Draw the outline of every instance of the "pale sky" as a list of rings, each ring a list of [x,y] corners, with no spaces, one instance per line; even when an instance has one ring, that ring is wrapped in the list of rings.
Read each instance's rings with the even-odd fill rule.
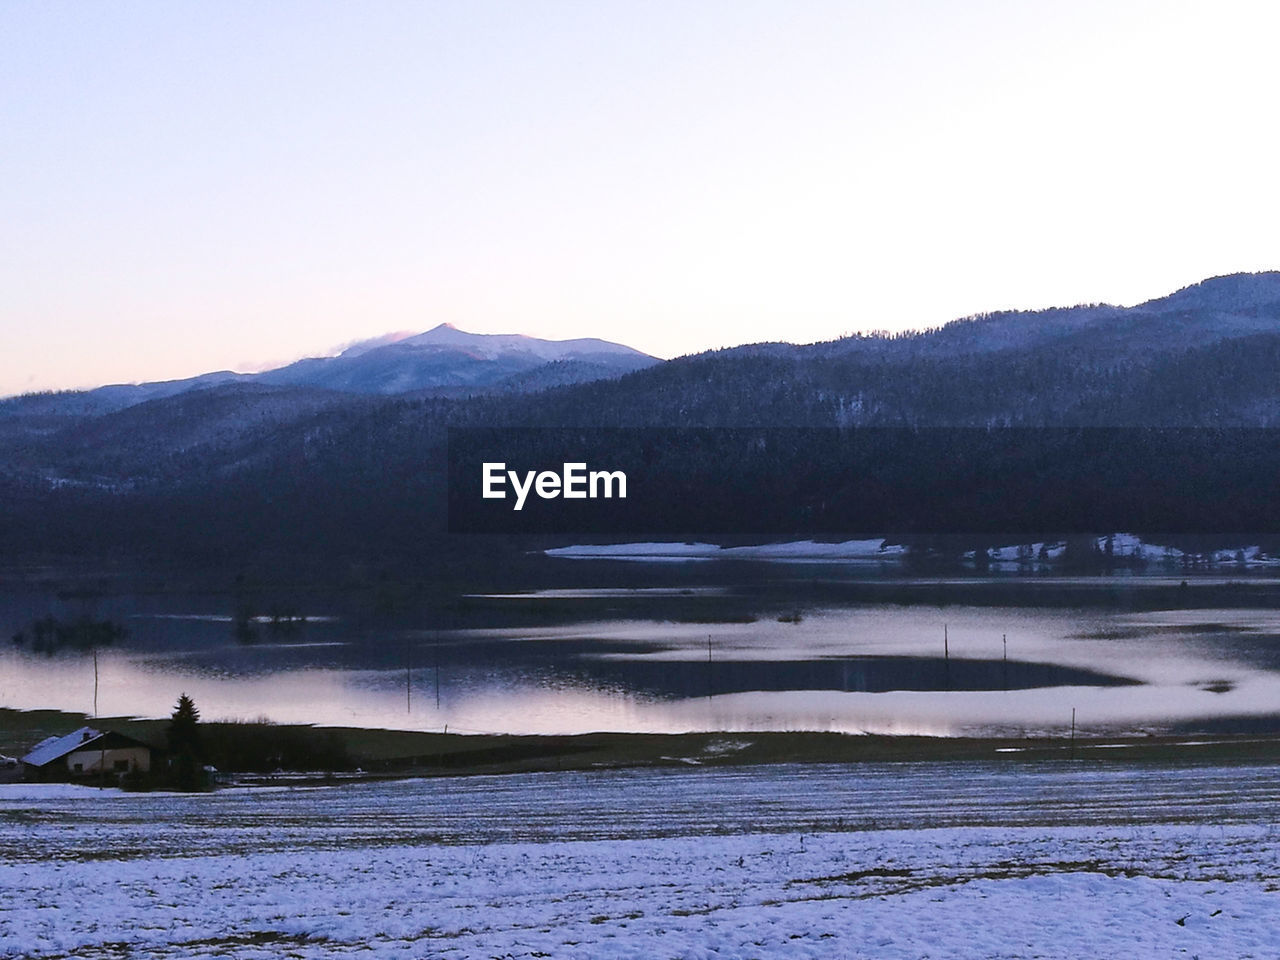
[[[1279,5],[1272,2],[848,0],[577,2],[44,2],[9,0],[0,6],[0,394],[262,368],[391,330],[424,330],[445,320],[470,331],[613,339],[664,357],[750,341],[829,339],[855,330],[921,328],[983,310],[1101,301],[1134,303],[1215,274],[1280,267]]]

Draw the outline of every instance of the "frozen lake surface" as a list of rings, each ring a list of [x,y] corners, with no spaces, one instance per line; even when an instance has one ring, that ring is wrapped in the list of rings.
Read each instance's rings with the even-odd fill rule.
[[[1276,957],[1280,952],[1280,770],[1273,766],[1011,763],[879,764],[523,775],[294,789],[232,789],[209,796],[133,795],[64,787],[0,786],[0,957],[186,957],[728,957]]]

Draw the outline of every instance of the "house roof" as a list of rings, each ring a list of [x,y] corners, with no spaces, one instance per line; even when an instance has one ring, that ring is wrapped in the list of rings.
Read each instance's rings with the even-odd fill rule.
[[[61,737],[49,737],[39,743],[21,759],[23,763],[31,766],[40,767],[64,757],[76,751],[86,749],[107,749],[132,746],[141,746],[150,749],[149,745],[113,731],[102,732],[90,727],[86,726]]]

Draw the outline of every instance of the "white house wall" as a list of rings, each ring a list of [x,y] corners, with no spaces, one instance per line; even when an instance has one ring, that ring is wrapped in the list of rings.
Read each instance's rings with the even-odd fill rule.
[[[150,772],[150,750],[144,747],[129,747],[101,750],[92,749],[73,752],[66,757],[67,769],[74,775],[99,774],[103,768],[109,773],[115,772],[115,762],[128,760],[130,772]],[[81,764],[81,770],[76,770],[76,764]]]

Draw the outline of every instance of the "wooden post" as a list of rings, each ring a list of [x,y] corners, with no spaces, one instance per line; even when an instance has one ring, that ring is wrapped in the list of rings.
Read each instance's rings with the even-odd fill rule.
[[[1071,724],[1070,747],[1070,756],[1073,761],[1075,758],[1075,745],[1076,717],[1076,707],[1072,708]]]

